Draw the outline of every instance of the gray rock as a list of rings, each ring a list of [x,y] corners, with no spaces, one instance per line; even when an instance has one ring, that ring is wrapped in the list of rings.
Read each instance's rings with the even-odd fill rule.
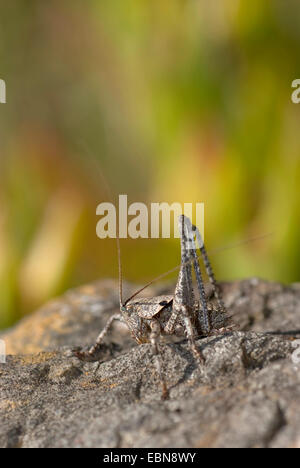
[[[279,447],[300,447],[300,365],[292,361],[293,339],[300,337],[300,285],[284,286],[254,279],[222,285],[226,304],[233,320],[241,325],[241,330],[215,337],[199,339],[198,343],[206,359],[206,365],[200,368],[193,358],[185,341],[162,343],[161,348],[166,378],[170,392],[170,400],[161,401],[161,391],[148,343],[137,347],[123,327],[116,327],[100,353],[98,362],[81,362],[70,351],[72,347],[91,344],[108,317],[117,307],[116,284],[110,281],[100,282],[71,291],[25,319],[1,337],[6,340],[9,355],[6,364],[0,364],[0,447]],[[168,285],[148,291],[150,295],[168,291]]]

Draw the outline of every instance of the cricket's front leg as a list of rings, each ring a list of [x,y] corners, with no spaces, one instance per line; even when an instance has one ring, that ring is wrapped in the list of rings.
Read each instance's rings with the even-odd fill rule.
[[[151,331],[150,336],[150,340],[153,356],[154,354],[156,368],[162,387],[162,399],[164,400],[169,398],[169,393],[167,387],[162,370],[162,358],[158,346],[158,342],[160,337],[161,331],[160,325],[158,321],[153,318],[150,323]]]
[[[74,353],[79,359],[83,360],[87,359],[92,359],[97,353],[100,348],[105,337],[108,333],[110,330],[112,323],[117,320],[122,321],[122,317],[121,314],[113,314],[108,320],[105,326],[98,336],[95,343],[92,347],[86,351],[75,351]]]

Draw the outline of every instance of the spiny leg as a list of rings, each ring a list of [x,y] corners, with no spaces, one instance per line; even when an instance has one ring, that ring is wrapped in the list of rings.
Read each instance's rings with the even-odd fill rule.
[[[151,331],[150,336],[150,340],[153,356],[154,354],[156,368],[162,387],[162,399],[166,399],[169,397],[169,393],[166,385],[162,370],[162,360],[161,355],[158,348],[158,343],[160,336],[161,331],[159,322],[154,319],[150,322]]]
[[[121,314],[113,314],[108,320],[105,325],[105,326],[100,333],[97,338],[94,345],[88,350],[86,351],[75,351],[75,354],[78,358],[83,359],[88,358],[92,358],[96,355],[102,344],[103,340],[109,331],[112,324],[115,320],[123,321]]]
[[[218,310],[222,313],[226,313],[228,323],[232,317],[227,316],[227,312],[226,307],[222,298],[219,286],[215,278],[202,238],[198,229],[196,226],[192,226],[195,233],[196,237],[206,270],[208,276],[213,288],[213,292],[218,304]],[[221,328],[214,328],[209,330],[209,335],[220,335],[229,332],[231,332],[237,328],[237,324],[230,323],[225,326]]]
[[[182,302],[190,308],[194,306],[195,299],[194,294],[192,278],[192,267],[190,261],[190,250],[189,241],[190,235],[189,224],[191,224],[189,219],[182,214],[179,218],[179,226],[181,238],[181,267],[183,274],[183,283],[178,289],[178,291],[175,290],[175,297],[177,291],[177,294],[180,298],[180,302]]]
[[[198,258],[195,250],[191,250],[191,255],[193,256],[194,260],[193,264],[194,266],[195,274],[197,282],[200,300],[202,311],[203,324],[204,328],[203,332],[207,334],[210,332],[209,314],[208,311],[206,298],[205,293],[204,285],[203,281],[200,267],[198,262]]]
[[[198,257],[196,252],[196,248],[194,236],[195,236],[194,230],[195,226],[192,226],[191,222],[189,218],[185,217],[185,224],[188,232],[187,233],[189,242],[188,245],[188,256],[193,262],[194,269],[198,288],[200,300],[202,308],[202,313],[204,325],[204,332],[208,334],[210,331],[209,317],[203,281]]]
[[[176,322],[180,313],[182,305],[186,305],[191,308],[194,306],[194,295],[192,281],[192,275],[189,251],[187,247],[187,243],[188,239],[186,235],[187,230],[186,223],[187,218],[183,215],[179,215],[179,230],[181,242],[181,265],[175,290],[173,304],[173,309],[171,315],[165,328],[165,333],[172,334],[174,330]]]
[[[210,283],[212,284],[213,290],[214,295],[217,300],[219,308],[223,311],[227,310],[226,309],[225,305],[221,296],[220,290],[214,275],[213,269],[212,268],[205,248],[204,243],[198,228],[197,227],[193,225],[193,229],[195,233],[198,244],[203,260],[207,274],[209,278]]]

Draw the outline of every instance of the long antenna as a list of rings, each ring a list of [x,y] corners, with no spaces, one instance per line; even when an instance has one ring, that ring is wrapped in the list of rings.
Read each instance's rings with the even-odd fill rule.
[[[119,223],[117,223],[117,227],[116,240],[117,244],[118,264],[118,268],[119,288],[119,297],[120,309],[123,305],[123,282],[122,271],[121,252],[120,244],[119,231]]]
[[[256,241],[259,240],[269,237],[275,233],[271,232],[269,233],[263,234],[259,236],[252,237],[244,240],[238,241],[235,243],[229,244],[226,246],[224,246],[212,249],[208,252],[209,255],[213,255],[220,252],[224,251],[251,243]]]
[[[117,222],[116,231],[116,240],[117,248],[118,264],[118,268],[119,290],[119,299],[120,307],[124,306],[123,305],[123,284],[122,269],[121,254],[121,250],[119,234],[119,221]],[[105,191],[107,192],[108,198],[112,201],[114,198],[111,191],[110,187],[102,171],[98,165],[98,171],[101,177],[105,187]]]
[[[207,251],[209,255],[237,247],[248,244],[248,243],[263,239],[273,234],[271,233],[263,234],[263,235],[250,238],[246,239],[235,244],[227,245],[227,246],[214,249]],[[141,292],[157,281],[180,269],[181,263],[171,269],[159,275],[153,279],[137,291],[124,302],[124,306],[131,300],[135,297]],[[191,263],[193,260],[192,258],[183,264],[184,265]],[[201,255],[197,255],[197,259],[201,257]]]
[[[121,250],[119,234],[119,222],[117,222],[116,231],[117,256],[118,258],[118,268],[119,290],[119,299],[120,307],[124,306],[123,305],[123,284],[122,269],[121,254]],[[94,164],[102,180],[104,187],[104,191],[110,201],[114,201],[114,197],[112,194],[111,188],[100,166],[96,162],[90,151],[87,147],[85,143],[81,140],[81,144],[83,147],[85,152],[92,156],[92,159],[89,160],[96,164]]]

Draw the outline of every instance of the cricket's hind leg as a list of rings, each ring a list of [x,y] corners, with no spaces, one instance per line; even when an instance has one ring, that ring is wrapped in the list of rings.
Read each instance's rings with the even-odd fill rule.
[[[199,348],[197,346],[195,340],[195,336],[194,331],[190,317],[187,308],[183,305],[181,309],[185,333],[189,343],[189,346],[193,354],[195,359],[202,364],[206,363],[205,362],[205,359]]]
[[[208,335],[211,328],[209,320],[209,315],[203,280],[198,257],[196,251],[195,236],[194,227],[188,217],[181,215],[179,218],[179,229],[181,240],[181,266],[175,291],[173,303],[173,310],[165,329],[166,333],[173,334],[179,316],[182,312],[182,308],[186,307],[188,310],[192,310],[195,306],[195,302],[192,278],[192,264],[194,268],[199,293],[201,308],[201,316],[198,317],[201,324],[201,334]],[[201,235],[197,229],[199,236]]]
[[[105,326],[98,336],[96,340],[94,345],[90,347],[87,351],[74,351],[74,353],[79,359],[84,360],[92,360],[97,354],[102,344],[105,337],[108,333],[109,332],[114,321],[118,320],[121,321],[123,320],[121,314],[114,314],[107,321]]]
[[[162,399],[164,400],[169,398],[169,393],[162,370],[162,358],[158,347],[158,343],[160,338],[161,332],[161,328],[159,323],[156,319],[152,319],[150,322],[151,333],[150,334],[150,340],[152,352],[153,356],[154,356],[156,369],[159,377],[162,388]]]
[[[206,271],[208,277],[213,289],[213,293],[217,301],[219,309],[226,312],[226,308],[224,303],[222,297],[219,286],[217,283],[211,264],[209,260],[205,246],[202,238],[198,228],[197,227],[193,225],[193,230],[195,234],[197,241],[202,257]]]
[[[207,301],[205,293],[204,284],[203,280],[198,256],[197,256],[195,240],[195,228],[199,232],[197,228],[191,224],[191,221],[185,217],[185,222],[187,230],[187,234],[189,242],[188,245],[188,257],[192,261],[195,273],[199,295],[201,307],[201,317],[199,317],[203,331],[202,329],[203,334],[209,334],[210,330],[209,314],[208,309]]]
[[[170,317],[165,327],[165,331],[168,335],[174,333],[174,330],[181,312],[181,306],[185,305],[192,310],[195,301],[192,280],[192,268],[190,259],[190,255],[188,247],[188,231],[187,220],[190,221],[184,215],[180,215],[178,219],[178,224],[180,236],[181,248],[181,264],[177,282],[176,284],[173,302],[173,309]]]
[[[233,331],[238,328],[237,325],[232,323],[231,318],[228,314],[226,307],[223,300],[219,286],[215,278],[213,270],[209,260],[205,246],[199,230],[194,224],[192,228],[198,244],[207,274],[213,290],[213,294],[217,302],[217,307],[210,310],[208,315],[209,321],[208,335],[218,335]],[[195,256],[195,253],[192,252],[192,255]]]

